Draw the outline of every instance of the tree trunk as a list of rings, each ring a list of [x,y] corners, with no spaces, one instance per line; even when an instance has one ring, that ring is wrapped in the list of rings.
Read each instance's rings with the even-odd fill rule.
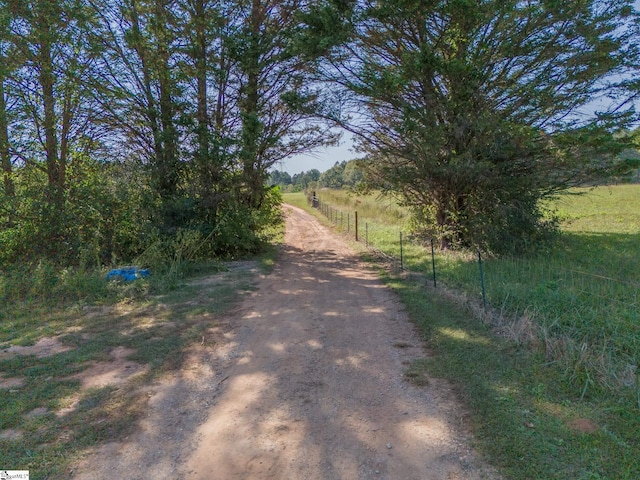
[[[156,36],[158,55],[158,66],[159,96],[160,119],[162,127],[162,136],[164,147],[164,153],[159,166],[159,184],[161,197],[172,198],[178,190],[178,171],[177,134],[174,123],[174,108],[172,96],[172,81],[170,73],[167,22],[164,0],[156,0],[155,4],[156,26]]]
[[[245,187],[247,190],[244,201],[251,207],[258,208],[261,204],[263,197],[263,191],[261,179],[262,175],[258,150],[258,145],[260,137],[261,124],[258,111],[259,105],[260,47],[260,32],[261,26],[264,21],[264,9],[261,4],[261,0],[252,0],[252,6],[248,36],[249,47],[246,54],[245,63],[246,83],[244,87],[244,93],[242,113],[243,128],[242,137],[243,146],[242,151],[243,173]]]
[[[207,107],[207,51],[206,20],[205,16],[206,12],[205,5],[206,0],[195,0],[195,46],[194,50],[197,86],[197,131],[198,143],[197,162],[201,167],[201,171],[206,171],[207,167],[209,152],[209,135]]]
[[[152,92],[151,81],[151,75],[147,50],[143,43],[143,38],[140,29],[140,23],[136,0],[131,0],[131,21],[133,33],[133,48],[137,53],[142,65],[142,69],[143,85],[146,102],[146,114],[153,137],[154,152],[153,154],[157,163],[164,155],[162,142],[158,122],[158,115],[154,97]]]
[[[58,143],[56,127],[55,101],[53,63],[51,49],[51,28],[46,9],[41,1],[39,6],[38,19],[40,38],[38,65],[40,72],[39,80],[42,92],[43,109],[44,113],[43,126],[45,137],[45,151],[49,188],[49,201],[56,210],[62,210],[64,198],[65,178],[65,166],[60,160],[58,153]]]
[[[4,87],[4,78],[0,77],[0,162],[3,178],[4,194],[9,197],[15,197],[15,188],[12,176],[12,166],[10,157],[8,131],[8,123]],[[5,58],[0,61],[5,61]]]

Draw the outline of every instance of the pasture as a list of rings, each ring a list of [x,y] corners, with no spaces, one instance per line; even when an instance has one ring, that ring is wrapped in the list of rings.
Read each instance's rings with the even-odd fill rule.
[[[431,248],[428,239],[410,238],[410,216],[391,199],[353,196],[343,191],[322,190],[317,193],[327,207],[335,228],[346,232],[344,218],[349,215],[349,236],[354,236],[352,219],[358,210],[359,241],[396,258],[400,258],[400,235],[403,231],[402,266],[413,274],[381,273],[399,294],[431,348],[440,354],[435,357],[420,360],[410,368],[449,379],[469,405],[480,449],[514,478],[638,478],[640,474],[640,378],[638,368],[640,357],[639,275],[640,269],[640,185],[624,185],[572,191],[549,205],[562,219],[562,233],[553,245],[521,258],[482,258],[487,310],[483,309],[477,252],[451,252],[435,250],[437,288],[433,288]],[[303,206],[306,202],[303,196],[285,195],[285,201]]]

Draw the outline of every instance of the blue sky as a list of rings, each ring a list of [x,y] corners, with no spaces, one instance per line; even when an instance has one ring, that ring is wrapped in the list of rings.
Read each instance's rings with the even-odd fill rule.
[[[352,147],[351,134],[346,132],[343,135],[339,146],[320,150],[313,154],[302,155],[290,157],[284,161],[277,165],[277,169],[287,172],[292,175],[305,171],[316,169],[322,172],[327,170],[333,166],[336,161],[341,162],[344,160],[350,160],[358,156],[350,150]]]

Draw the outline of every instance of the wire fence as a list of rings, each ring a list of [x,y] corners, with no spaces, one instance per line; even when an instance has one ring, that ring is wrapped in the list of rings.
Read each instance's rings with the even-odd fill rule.
[[[591,342],[617,343],[616,349],[640,360],[640,282],[618,279],[601,272],[595,273],[560,266],[551,259],[544,258],[530,259],[485,258],[480,251],[464,254],[440,251],[432,240],[416,239],[398,227],[390,227],[358,215],[357,211],[338,208],[313,195],[308,201],[341,231],[394,262],[400,269],[422,273],[436,289],[442,284],[462,290],[485,306],[491,306],[516,316],[525,314],[539,317],[548,327],[577,332],[587,331]]]

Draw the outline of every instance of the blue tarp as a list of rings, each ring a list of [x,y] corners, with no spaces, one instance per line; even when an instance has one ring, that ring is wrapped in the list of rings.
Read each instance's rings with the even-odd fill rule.
[[[132,281],[136,279],[150,276],[150,271],[147,269],[142,269],[135,267],[124,267],[117,269],[113,269],[107,274],[106,278],[107,280],[114,279],[120,279],[126,281]]]

